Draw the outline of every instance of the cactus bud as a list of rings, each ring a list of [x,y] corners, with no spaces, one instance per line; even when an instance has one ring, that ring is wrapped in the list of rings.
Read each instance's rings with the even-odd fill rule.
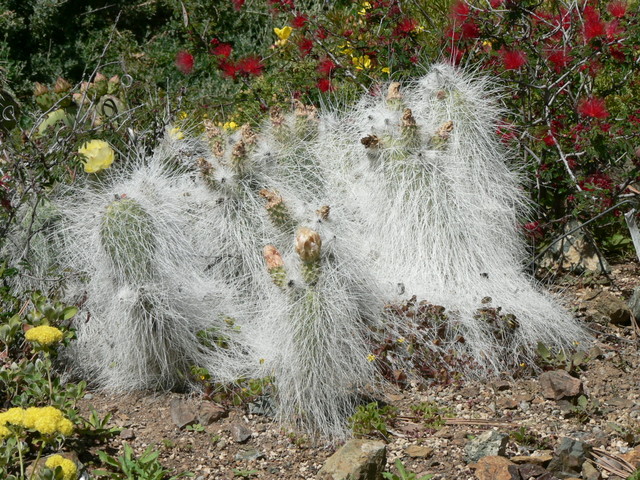
[[[301,227],[296,231],[295,245],[295,249],[300,258],[306,263],[313,263],[319,261],[322,242],[318,233],[306,227]]]
[[[39,82],[35,82],[34,90],[33,95],[36,97],[38,97],[45,94],[49,92],[49,90],[47,86]]]
[[[411,109],[407,108],[405,108],[403,112],[402,121],[402,128],[405,129],[414,129],[417,125],[417,124],[414,117],[413,116]]]
[[[291,216],[282,198],[277,191],[273,190],[263,189],[258,193],[269,202],[265,206],[265,207],[273,223],[287,230],[293,230],[291,219]]]
[[[361,143],[363,144],[365,148],[369,149],[370,148],[376,148],[378,147],[380,143],[380,138],[375,135],[369,135],[361,139]]]
[[[330,212],[330,208],[329,204],[324,206],[320,207],[316,212],[321,219],[322,220],[327,220],[329,216]]]
[[[97,73],[95,77],[92,85],[92,89],[96,97],[100,97],[106,94],[108,90],[108,80],[106,76],[101,73]]]
[[[266,245],[263,250],[263,256],[266,262],[267,269],[275,284],[281,288],[285,286],[286,282],[286,272],[284,262],[278,250],[272,245]]]
[[[111,95],[116,94],[118,91],[120,87],[120,78],[117,74],[108,79],[107,93]]]
[[[246,145],[251,145],[255,144],[257,136],[249,124],[245,124],[240,128],[242,142]]]
[[[403,97],[400,91],[401,84],[398,82],[392,82],[388,88],[387,95],[386,99],[388,103],[396,104],[401,102]]]
[[[238,163],[242,160],[246,158],[247,151],[246,150],[246,146],[243,140],[239,140],[233,147],[231,155],[233,160]]]
[[[210,140],[215,139],[220,137],[222,132],[219,127],[215,125],[213,121],[209,119],[205,119],[203,123],[205,130],[206,137]]]
[[[279,106],[275,106],[271,108],[270,113],[270,119],[274,127],[278,128],[284,124],[284,117]]]
[[[54,86],[54,92],[59,94],[61,93],[65,93],[71,89],[71,84],[61,77],[58,77]]]

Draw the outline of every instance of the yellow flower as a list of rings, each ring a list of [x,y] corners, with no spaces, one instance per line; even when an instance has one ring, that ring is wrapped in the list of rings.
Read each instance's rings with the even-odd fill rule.
[[[279,39],[276,43],[277,46],[282,46],[286,44],[293,30],[291,26],[285,26],[281,29],[276,27],[274,30],[275,33]]]
[[[0,425],[0,441],[2,441],[6,438],[7,438],[11,435],[11,431],[5,426],[4,425]]]
[[[362,3],[362,7],[358,12],[359,15],[366,15],[367,11],[367,10],[371,8],[371,4],[368,2],[366,1]]]
[[[25,410],[18,407],[14,407],[0,414],[0,425],[4,425],[9,424],[17,426],[25,426]]]
[[[35,407],[30,407],[25,411],[24,420],[24,425],[26,428],[33,429],[35,428],[35,424],[40,415],[41,408]]]
[[[110,167],[114,160],[115,154],[113,150],[108,143],[102,140],[92,140],[86,143],[77,151],[86,157],[84,167],[85,173],[95,173]]]
[[[183,111],[182,110],[179,114],[179,118],[182,119],[186,119],[188,116],[187,112]]]
[[[25,339],[32,342],[36,342],[43,346],[48,346],[62,341],[63,337],[63,333],[58,329],[54,327],[44,325],[29,329],[25,334]]]
[[[397,340],[398,343],[404,343],[406,341],[404,337],[399,337]]]
[[[351,55],[354,51],[350,42],[346,42],[346,43],[347,44],[341,45],[337,48],[342,48],[341,53],[348,55]]]
[[[181,140],[185,138],[184,134],[180,128],[181,127],[174,127],[169,130],[169,135],[171,139],[176,140]]]
[[[388,67],[384,67],[381,69],[382,73],[384,73],[389,74],[390,72],[390,68]]]
[[[230,131],[236,130],[239,126],[236,122],[230,121],[232,122],[227,122],[223,124],[223,128],[226,130],[232,130]]]
[[[352,62],[354,65],[356,69],[360,70],[367,69],[371,68],[371,60],[369,56],[367,55],[363,55],[365,56],[357,57],[352,57]]]
[[[65,458],[60,455],[56,454],[49,457],[45,463],[46,467],[52,470],[59,466],[62,470],[64,480],[77,480],[77,468],[76,464],[72,460]]]
[[[58,421],[58,423],[57,428],[58,432],[67,437],[72,435],[74,431],[74,426],[72,422],[68,419],[64,418]]]
[[[52,435],[58,432],[67,436],[73,434],[73,425],[69,420],[65,418],[60,410],[54,407],[49,406],[47,407],[43,407],[29,413],[28,416],[33,415],[34,419],[33,424],[33,428],[44,435]],[[29,417],[27,424],[32,420]]]
[[[374,362],[376,360],[376,356],[372,354],[369,354],[367,357],[367,361],[370,362]]]

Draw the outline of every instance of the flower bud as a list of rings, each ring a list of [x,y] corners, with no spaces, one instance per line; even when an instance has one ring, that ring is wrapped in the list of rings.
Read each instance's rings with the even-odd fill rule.
[[[402,100],[402,95],[400,92],[400,88],[401,84],[398,82],[392,82],[389,86],[388,88],[386,100],[389,102],[396,102]]]
[[[271,270],[284,267],[284,262],[279,252],[274,245],[266,245],[263,250],[263,256],[266,262],[268,270]]]
[[[320,258],[320,254],[322,242],[318,233],[306,227],[300,227],[296,233],[295,244],[295,248],[297,253],[303,261],[307,263],[316,261]]]
[[[65,93],[71,89],[71,84],[61,77],[58,77],[54,86],[54,92],[57,93]]]
[[[38,97],[45,94],[49,91],[48,87],[39,82],[35,82],[34,93],[33,93],[35,97]]]

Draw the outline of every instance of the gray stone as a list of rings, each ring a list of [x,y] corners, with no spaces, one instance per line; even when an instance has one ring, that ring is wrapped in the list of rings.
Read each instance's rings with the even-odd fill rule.
[[[601,480],[601,475],[599,471],[591,462],[587,461],[583,463],[581,471],[581,475],[584,480]]]
[[[538,378],[544,398],[559,400],[566,397],[573,397],[579,394],[582,385],[580,380],[573,377],[563,370],[556,370],[542,373]]]
[[[482,458],[488,456],[504,456],[509,436],[508,434],[498,432],[494,430],[490,430],[483,433],[469,442],[465,447],[466,458],[469,463],[476,462]]]
[[[587,456],[591,450],[591,446],[583,442],[576,440],[564,437],[554,452],[554,457],[546,468],[557,477],[562,478],[566,478],[580,475],[582,468]]]
[[[590,308],[595,310],[602,316],[604,321],[609,322],[615,325],[630,325],[632,312],[629,305],[621,298],[608,291],[600,291],[594,296],[592,300],[588,302]]]
[[[195,408],[187,402],[179,398],[172,398],[170,405],[170,412],[172,420],[177,427],[181,429],[188,425],[196,424],[197,420],[197,413]]]
[[[383,442],[358,439],[354,439],[349,441],[330,457],[327,460],[318,473],[317,479],[322,480],[381,480],[383,471],[386,464],[386,447]]]
[[[540,267],[547,269],[556,269],[561,268],[568,271],[576,273],[610,273],[610,267],[608,263],[600,253],[588,234],[585,234],[584,229],[578,229],[578,230],[552,245],[543,257]],[[567,233],[577,227],[579,223],[575,221],[571,221],[566,225],[565,230]]]
[[[251,461],[260,459],[265,458],[265,454],[255,449],[249,449],[242,451],[238,452],[235,456],[235,461]]]
[[[233,441],[237,443],[243,443],[247,441],[252,435],[252,431],[248,428],[241,424],[234,424],[230,426],[230,431]]]
[[[135,438],[135,434],[133,430],[131,429],[122,429],[119,435],[123,440],[131,440]]]
[[[222,407],[211,403],[203,403],[199,408],[197,413],[198,423],[204,426],[207,426],[227,416],[228,415],[228,411]]]
[[[628,303],[631,312],[636,319],[640,319],[640,285],[639,287],[635,287],[632,295]]]

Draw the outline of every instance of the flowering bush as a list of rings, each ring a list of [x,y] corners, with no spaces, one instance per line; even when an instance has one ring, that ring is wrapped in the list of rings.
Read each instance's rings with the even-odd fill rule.
[[[45,325],[40,326],[29,329],[25,334],[25,339],[32,342],[36,342],[42,346],[49,346],[53,344],[58,343],[63,340],[63,333],[57,328]]]
[[[502,78],[506,101],[513,117],[504,119],[505,128],[499,131],[505,141],[515,147],[529,165],[531,194],[539,207],[536,234],[572,217],[585,220],[614,206],[629,194],[628,187],[640,178],[640,159],[636,150],[640,141],[640,64],[638,60],[640,40],[640,18],[635,4],[626,1],[594,2],[574,2],[562,0],[553,2],[494,0],[487,2],[459,0],[453,5],[443,46],[455,63],[479,63],[484,69]],[[612,227],[601,231],[609,234],[615,226],[615,216],[609,215],[599,225]],[[518,125],[518,131],[508,127],[513,124]]]
[[[56,454],[51,456],[46,460],[45,465],[48,469],[55,470],[58,466],[62,470],[63,480],[75,480],[77,477],[77,468],[76,464],[72,460],[68,459]]]

